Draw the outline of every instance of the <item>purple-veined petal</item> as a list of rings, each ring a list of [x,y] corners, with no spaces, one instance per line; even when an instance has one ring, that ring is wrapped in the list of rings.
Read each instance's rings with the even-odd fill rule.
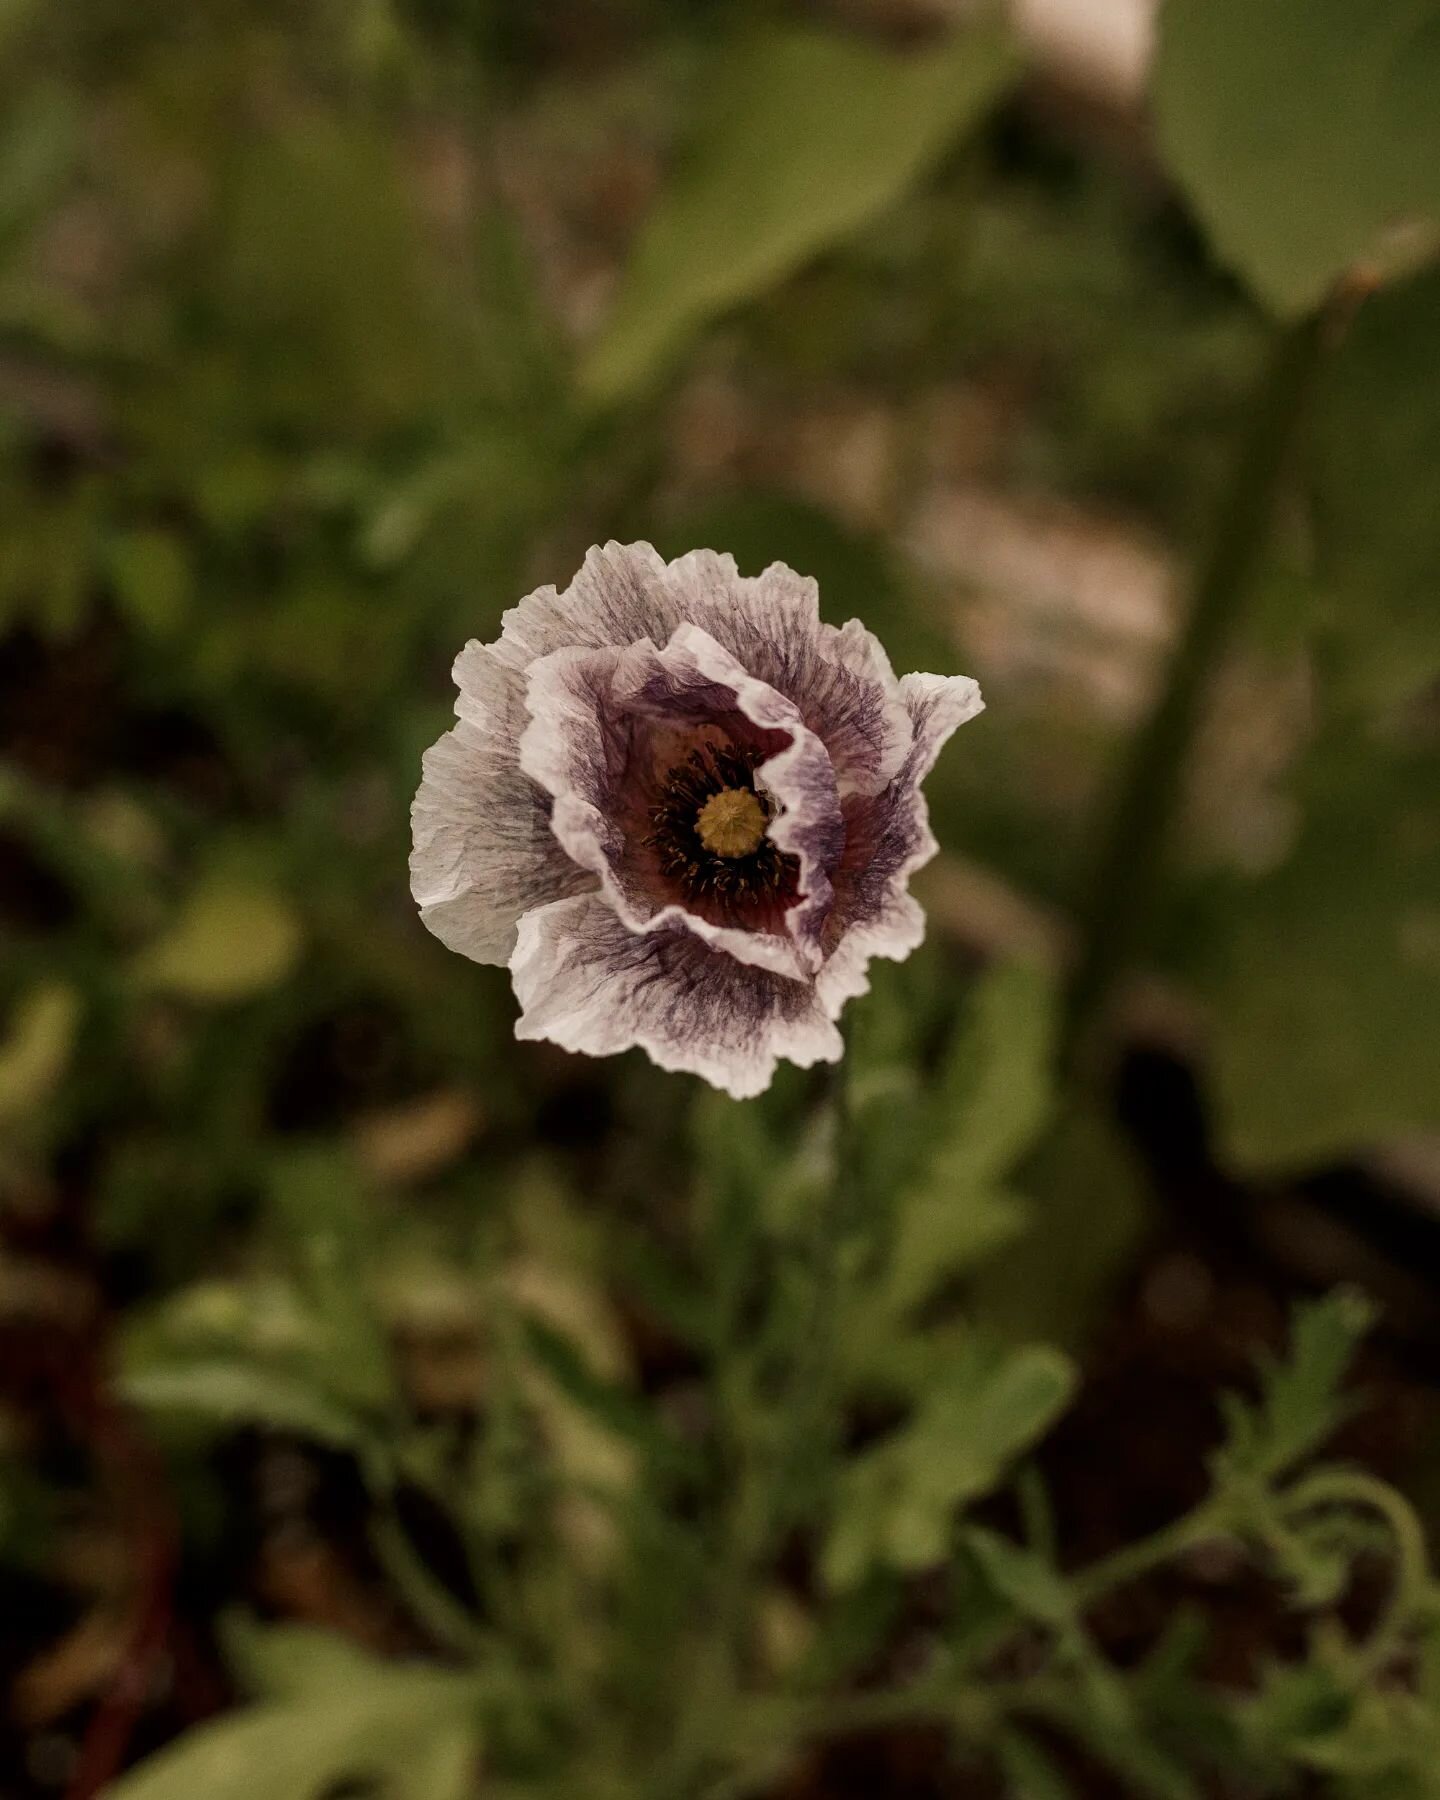
[[[738,1099],[757,1095],[771,1083],[778,1060],[805,1066],[839,1060],[844,1048],[840,1033],[818,1002],[815,987],[740,962],[681,928],[633,933],[601,897],[592,895],[556,902],[523,918],[510,971],[522,1012],[516,1031],[520,1039],[545,1039],[573,1052],[604,1056],[639,1046],[663,1069],[695,1073]]]
[[[820,620],[817,583],[776,562],[756,577],[741,576],[732,556],[699,549],[667,564],[648,543],[610,544],[592,549],[568,589],[540,588],[504,615],[502,635],[492,650],[499,665],[519,672],[541,657],[565,648],[623,648],[644,637],[664,645],[682,623],[698,625],[754,676],[793,701],[805,723],[827,746],[842,794],[879,792],[897,774],[910,748],[910,720],[897,680],[880,642],[856,619],[839,628]]]
[[[518,739],[525,722],[522,684],[479,644],[471,642],[455,660],[458,723],[424,754],[422,779],[412,805],[411,889],[424,923],[446,946],[479,962],[505,965],[514,947],[516,922],[526,910],[595,887],[595,878],[567,856],[551,829],[551,798],[518,767]]]
[[[835,903],[829,924],[836,941],[817,982],[823,1001],[834,1017],[848,1000],[868,991],[867,965],[874,956],[903,961],[924,937],[924,913],[907,889],[911,876],[935,855],[938,845],[929,827],[928,808],[920,786],[954,730],[984,709],[978,685],[973,679],[918,673],[905,676],[900,684],[913,725],[913,744],[902,769],[882,794],[846,804],[846,846],[835,880]]]
[[[749,671],[795,703],[808,727],[820,736],[830,754],[841,794],[879,792],[898,773],[911,746],[911,720],[884,647],[857,619],[838,628],[820,620],[818,584],[777,562],[755,577],[741,577],[732,557],[698,549],[668,565],[683,616],[709,633]]]
[[[561,650],[539,660],[529,669],[527,699],[531,720],[521,738],[520,759],[525,772],[554,796],[553,830],[570,857],[599,877],[605,897],[632,931],[676,924],[745,962],[798,978],[819,969],[821,935],[832,898],[829,874],[843,845],[843,823],[834,776],[824,744],[803,725],[795,705],[749,673],[707,633],[692,625],[680,625],[662,650],[646,639],[623,649]],[[781,808],[767,833],[778,848],[798,860],[798,899],[785,911],[782,930],[756,930],[710,918],[659,889],[641,846],[641,826],[630,796],[642,789],[647,775],[638,766],[659,734],[675,735],[714,725],[734,735],[750,731],[765,753],[755,777]]]

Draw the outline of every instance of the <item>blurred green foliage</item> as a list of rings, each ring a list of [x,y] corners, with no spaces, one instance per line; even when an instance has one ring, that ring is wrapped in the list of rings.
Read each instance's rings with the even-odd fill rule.
[[[977,667],[992,704],[931,783],[947,874],[975,866],[1065,914],[1135,702],[1104,652],[1055,677],[1084,621],[1078,576],[1046,613],[1045,588],[1116,521],[1172,566],[1195,557],[1270,326],[1227,269],[1283,313],[1405,267],[1435,222],[1434,7],[1376,0],[1359,32],[1345,7],[1168,0],[1155,98],[1160,153],[1215,250],[1142,162],[1018,90],[1025,53],[996,27],[913,35],[780,3],[229,0],[188,11],[150,0],[62,9],[2,0],[0,56],[0,1217],[49,1230],[109,1295],[116,1391],[146,1415],[183,1497],[182,1551],[208,1554],[230,1501],[217,1457],[243,1431],[328,1448],[361,1475],[367,1551],[411,1638],[458,1666],[383,1659],[305,1626],[232,1620],[226,1650],[248,1704],[186,1735],[114,1790],[128,1800],[252,1792],[258,1765],[278,1800],[318,1800],[342,1780],[443,1800],[474,1791],[602,1796],[760,1793],[811,1740],[888,1721],[938,1721],[1024,1795],[1070,1792],[1055,1737],[1085,1746],[1138,1793],[1189,1796],[1216,1770],[1277,1795],[1312,1774],[1355,1800],[1425,1800],[1440,1762],[1440,1612],[1406,1503],[1355,1471],[1297,1472],[1330,1431],[1362,1311],[1337,1299],[1299,1316],[1292,1354],[1232,1429],[1196,1513],[1095,1570],[1063,1567],[1022,1463],[1075,1389],[1074,1350],[1126,1267],[1148,1208],[1109,1115],[1055,1095],[1056,972],[969,915],[853,1008],[847,1111],[795,1074],[740,1108],[628,1060],[599,1069],[514,1043],[504,974],[459,964],[418,928],[403,877],[418,756],[450,718],[449,659],[531,585],[566,580],[588,542],[644,534],[670,555],[703,543],[817,575],[828,617],[864,616],[903,667]],[[1440,776],[1435,709],[1440,286],[1422,270],[1371,296],[1336,334],[1237,659],[1264,804],[1206,755],[1145,955],[1207,1031],[1199,1073],[1222,1155],[1243,1171],[1315,1167],[1440,1124]],[[1121,1667],[1092,1638],[1088,1610],[1115,1583],[1215,1538],[1249,1547],[1294,1603],[1286,1656],[1244,1695],[1211,1687],[1187,1623]],[[1036,591],[936,546],[944,501],[974,492],[1070,526]],[[0,1559],[43,1570],[75,1490],[0,1436]],[[942,1590],[916,1685],[877,1677],[920,1581]],[[1368,1638],[1339,1609],[1347,1578],[1378,1546],[1395,1572],[1393,1600]],[[418,1508],[464,1568],[447,1586],[411,1542]],[[1167,621],[1137,631],[1145,687]]]

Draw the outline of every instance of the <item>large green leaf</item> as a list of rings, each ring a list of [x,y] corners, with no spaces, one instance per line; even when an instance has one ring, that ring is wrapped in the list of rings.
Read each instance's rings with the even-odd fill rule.
[[[1432,755],[1403,767],[1386,765],[1373,742],[1354,743],[1344,765],[1315,772],[1308,827],[1290,860],[1236,903],[1214,1003],[1214,1081],[1224,1146],[1237,1161],[1261,1165],[1314,1165],[1404,1133],[1440,1126],[1440,772]]]
[[[1436,502],[1436,473],[1440,468],[1440,270],[1425,273],[1367,301],[1326,372],[1315,412],[1312,446],[1320,582],[1335,644],[1334,679],[1358,699],[1381,705],[1410,696],[1440,675],[1440,506]]]
[[[1358,262],[1390,263],[1426,246],[1440,227],[1440,0],[1165,0],[1153,98],[1162,152],[1186,189],[1223,260],[1237,269],[1272,309],[1290,316],[1315,306],[1335,279]]]
[[[643,228],[614,307],[583,371],[587,391],[598,401],[610,402],[644,385],[698,327],[734,304],[762,291],[897,199],[961,130],[979,120],[1016,66],[1009,42],[996,28],[969,31],[937,50],[904,55],[832,33],[794,28],[767,32],[726,53],[697,142]]]

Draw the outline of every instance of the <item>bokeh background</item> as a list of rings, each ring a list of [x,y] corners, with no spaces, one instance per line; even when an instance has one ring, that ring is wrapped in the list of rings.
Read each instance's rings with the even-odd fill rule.
[[[662,1225],[686,1182],[685,1081],[514,1043],[506,974],[453,959],[417,925],[404,869],[419,756],[451,716],[450,659],[535,584],[567,581],[588,544],[611,537],[731,550],[750,572],[777,558],[818,577],[828,618],[865,617],[901,667],[976,673],[990,709],[952,745],[930,789],[942,854],[922,883],[933,932],[903,1002],[931,1019],[955,1011],[986,964],[1063,965],[1107,779],[1154,690],[1271,332],[1164,172],[1146,116],[1147,7],[1022,6],[1018,49],[977,38],[964,74],[892,93],[847,67],[812,98],[819,148],[797,177],[778,169],[746,33],[805,26],[865,57],[930,56],[963,9],[925,0],[348,0],[96,0],[0,5],[0,1681],[0,1795],[65,1794],[89,1723],[136,1644],[136,1589],[163,1610],[168,1661],[127,1724],[133,1754],[227,1703],[214,1622],[239,1602],[388,1647],[396,1626],[361,1548],[362,1484],[301,1399],[236,1388],[230,1425],[165,1455],[122,1404],[117,1371],[192,1326],[264,1349],[304,1336],[270,1277],[277,1221],[315,1189],[356,1194],[412,1401],[428,1417],[473,1407],[480,1353],[462,1279],[504,1204],[508,1276],[608,1369],[665,1391],[687,1378],[591,1231],[597,1208]],[[1347,1279],[1385,1306],[1353,1452],[1427,1502],[1435,1488],[1440,1079],[1440,793],[1435,679],[1440,286],[1422,274],[1373,299],[1337,357],[1189,771],[1181,827],[1125,1020],[1106,1143],[1038,1233],[1009,1249],[979,1301],[1001,1328],[1075,1346],[1088,1384],[1048,1453],[1071,1549],[1107,1549],[1189,1499],[1219,1383],[1277,1334],[1288,1296]],[[900,1745],[858,1791],[930,1794],[923,1746]],[[1266,1631],[1265,1598],[1244,1590],[1224,1622],[1236,1660]],[[890,149],[822,141],[848,109]],[[725,248],[739,217],[768,248],[751,262]]]

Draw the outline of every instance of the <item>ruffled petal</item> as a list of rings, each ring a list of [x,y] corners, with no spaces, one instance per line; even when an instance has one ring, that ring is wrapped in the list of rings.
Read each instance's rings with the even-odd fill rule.
[[[856,619],[839,629],[820,620],[817,583],[777,562],[755,577],[742,577],[732,556],[700,549],[666,564],[649,543],[610,544],[591,550],[568,589],[540,588],[504,615],[502,634],[492,651],[499,666],[520,672],[536,659],[566,648],[622,648],[644,637],[665,645],[680,624],[698,625],[753,675],[792,701],[804,722],[827,745],[841,793],[878,793],[896,776],[910,748],[910,719],[896,678],[880,642]]]
[[[845,809],[847,834],[844,856],[835,877],[835,901],[829,923],[834,945],[816,984],[825,1009],[837,1018],[844,1003],[868,990],[867,964],[875,955],[902,961],[924,940],[924,913],[908,891],[910,878],[939,848],[928,823],[928,808],[920,786],[949,738],[958,727],[982,711],[984,703],[974,679],[917,673],[905,676],[900,685],[913,727],[913,743],[900,772],[881,795],[848,803]]]
[[[528,909],[595,888],[594,877],[568,857],[550,827],[551,798],[521,771],[518,760],[518,737],[526,722],[522,681],[496,661],[486,648],[472,641],[454,663],[459,723],[424,754],[422,780],[412,805],[411,887],[423,922],[447,947],[483,963],[505,965],[513,951],[517,919]]]
[[[640,1046],[660,1068],[694,1073],[740,1100],[767,1088],[781,1059],[804,1067],[838,1060],[843,1051],[842,1035],[817,1001],[814,987],[737,961],[681,928],[634,933],[602,898],[592,895],[558,902],[528,914],[521,923],[511,967],[513,985],[522,1008],[515,1035],[522,1040],[545,1039],[567,1050],[601,1057]]]
[[[531,718],[520,740],[520,762],[527,774],[554,796],[552,830],[574,861],[593,872],[618,916],[635,932],[678,926],[747,963],[796,978],[815,973],[823,959],[819,943],[832,898],[829,873],[842,852],[844,827],[834,775],[824,744],[805,727],[794,704],[750,674],[706,632],[682,623],[662,650],[646,638],[623,649],[562,649],[536,661],[528,672],[527,702]],[[784,931],[757,930],[716,922],[658,892],[640,853],[635,813],[627,797],[643,784],[639,763],[652,737],[720,724],[732,732],[749,730],[767,753],[756,769],[757,781],[781,808],[767,833],[778,848],[798,860],[798,899],[784,912]]]
[[[492,648],[495,658],[508,669],[522,671],[536,660],[563,649],[622,648],[646,637],[664,643],[682,618],[666,564],[649,543],[622,545],[612,542],[590,549],[570,585],[562,591],[548,585],[535,591],[503,614],[501,636]]]
[[[911,723],[902,693],[883,646],[857,619],[839,628],[821,621],[817,583],[776,562],[756,577],[742,577],[732,556],[697,549],[667,566],[679,612],[725,647],[752,674],[794,702],[806,724],[827,745],[841,793],[877,794],[898,774],[911,747]]]

